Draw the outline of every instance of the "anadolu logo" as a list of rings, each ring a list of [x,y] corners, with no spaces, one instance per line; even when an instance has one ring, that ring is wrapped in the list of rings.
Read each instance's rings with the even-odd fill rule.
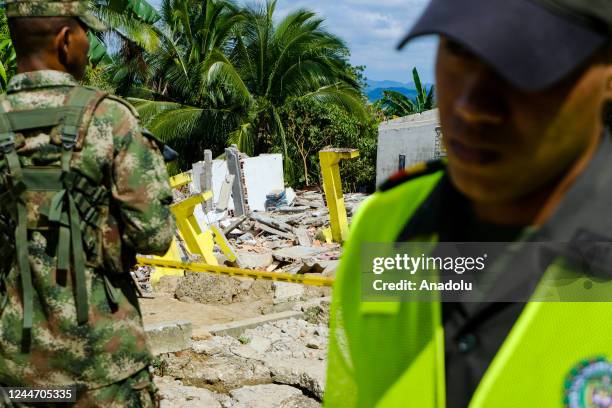
[[[565,397],[564,402],[566,408],[612,408],[612,363],[603,358],[593,358],[595,359],[585,360],[572,369],[565,382]]]

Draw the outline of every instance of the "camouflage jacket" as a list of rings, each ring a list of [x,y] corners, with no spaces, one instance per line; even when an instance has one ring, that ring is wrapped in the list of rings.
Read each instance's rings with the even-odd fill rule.
[[[74,291],[69,276],[67,284],[57,284],[56,256],[46,235],[38,231],[31,231],[29,238],[29,253],[34,291],[34,316],[29,353],[21,352],[23,311],[18,269],[10,259],[2,259],[8,272],[6,288],[8,302],[4,307],[0,303],[0,383],[17,386],[34,385],[80,385],[96,388],[120,381],[134,374],[150,363],[151,356],[146,344],[141,315],[133,283],[127,270],[112,282],[118,290],[118,302],[113,306],[108,299],[104,282],[105,262],[88,263],[85,274],[89,302],[89,318],[85,325],[77,325]],[[95,110],[82,147],[72,155],[71,168],[95,183],[105,186],[109,193],[108,206],[102,209],[100,236],[104,257],[119,262],[123,253],[164,254],[173,239],[175,224],[168,206],[173,199],[163,159],[154,143],[142,135],[138,121],[129,107],[116,100],[108,98],[102,101]],[[10,81],[7,94],[0,101],[6,111],[62,106],[67,95],[77,83],[70,75],[55,71],[39,71],[17,75]],[[61,147],[49,143],[56,135],[35,131],[15,136],[22,167],[30,165],[59,165]],[[37,217],[35,205],[28,203],[28,218]],[[5,159],[0,156],[0,174],[6,171]]]

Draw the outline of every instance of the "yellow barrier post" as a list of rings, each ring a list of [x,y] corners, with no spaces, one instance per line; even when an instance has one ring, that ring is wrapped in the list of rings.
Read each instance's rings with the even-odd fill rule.
[[[150,280],[152,285],[156,285],[163,276],[184,276],[184,270],[180,269],[167,268],[159,267],[155,267],[151,274]],[[180,250],[177,243],[176,239],[174,239],[168,252],[162,257],[155,257],[153,258],[165,261],[169,261],[182,262]]]
[[[202,231],[194,214],[195,207],[212,198],[212,192],[205,192],[191,197],[181,202],[171,206],[171,210],[176,218],[177,226],[182,237],[190,253],[202,256],[207,264],[219,265],[213,251],[214,247],[214,242],[213,233],[210,229],[206,231]]]
[[[335,242],[342,243],[347,238],[348,230],[348,221],[342,189],[342,185],[340,177],[340,169],[339,164],[341,160],[352,159],[360,156],[358,149],[332,149],[323,150],[319,152],[320,163],[323,180],[323,185],[328,208],[329,208],[332,237]]]
[[[210,228],[213,234],[215,243],[218,245],[220,249],[224,254],[230,262],[236,262],[237,258],[237,254],[236,253],[229,242],[224,234],[219,229],[216,225],[209,225]]]
[[[191,174],[187,173],[182,173],[177,175],[170,178],[170,184],[173,189],[179,189],[184,186],[189,184],[192,182],[192,178]]]

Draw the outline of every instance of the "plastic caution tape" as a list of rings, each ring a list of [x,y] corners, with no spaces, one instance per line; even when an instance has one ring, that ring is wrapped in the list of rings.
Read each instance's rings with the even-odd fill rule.
[[[310,276],[252,270],[232,267],[212,265],[203,263],[174,261],[137,257],[137,263],[142,266],[157,267],[161,268],[174,269],[203,273],[211,273],[223,275],[246,277],[254,279],[259,279],[315,286],[326,286],[331,287],[335,279],[328,277]]]

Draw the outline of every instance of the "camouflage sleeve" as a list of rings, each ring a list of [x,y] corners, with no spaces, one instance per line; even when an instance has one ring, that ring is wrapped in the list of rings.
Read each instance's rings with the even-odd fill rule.
[[[117,102],[112,102],[117,111],[113,134],[114,140],[114,158],[112,166],[112,196],[119,209],[123,225],[122,240],[137,252],[143,254],[165,255],[175,234],[175,220],[168,206],[172,203],[172,193],[169,183],[169,177],[161,153],[154,143],[142,135],[138,121],[128,108]]]

